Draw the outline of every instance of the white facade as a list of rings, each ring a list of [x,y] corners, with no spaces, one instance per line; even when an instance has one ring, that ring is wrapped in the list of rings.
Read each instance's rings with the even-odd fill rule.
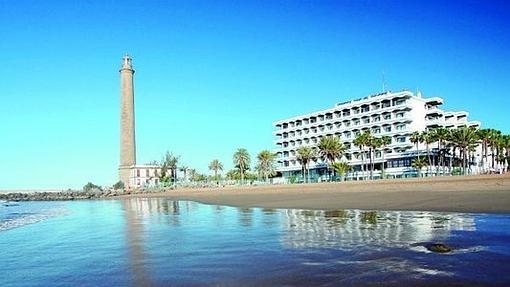
[[[391,144],[385,147],[384,160],[381,150],[375,153],[375,163],[380,165],[384,161],[387,167],[386,172],[390,174],[401,174],[410,169],[411,158],[416,156],[416,146],[410,141],[410,137],[413,132],[420,132],[431,128],[442,127],[451,128],[463,126],[474,127],[480,127],[479,121],[468,121],[468,113],[463,111],[457,112],[451,112],[445,111],[440,108],[444,101],[439,97],[423,98],[420,93],[415,94],[409,91],[400,92],[387,92],[373,95],[337,104],[332,108],[312,113],[281,120],[274,123],[276,130],[272,133],[278,138],[275,140],[278,165],[278,171],[285,175],[302,170],[301,166],[296,159],[296,149],[301,146],[316,147],[322,137],[327,136],[334,136],[339,138],[347,148],[347,152],[342,160],[355,167],[362,164],[361,155],[362,151],[352,143],[358,134],[369,130],[374,137],[388,136],[392,139]],[[311,170],[325,167],[324,163],[319,159],[308,165]],[[423,151],[424,147],[420,145],[419,149]]]
[[[159,176],[161,172],[161,167],[157,165],[135,165],[130,167],[130,172],[129,183],[128,188],[135,188],[153,186],[157,185],[159,182]]]

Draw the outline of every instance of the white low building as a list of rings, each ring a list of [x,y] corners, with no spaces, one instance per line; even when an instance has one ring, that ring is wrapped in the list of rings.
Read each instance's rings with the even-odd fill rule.
[[[161,173],[161,167],[157,165],[135,165],[130,167],[129,186],[131,188],[147,187],[154,186],[159,184],[159,177]]]
[[[338,137],[348,149],[342,160],[347,161],[358,172],[362,167],[361,150],[353,144],[353,140],[361,133],[369,130],[374,137],[387,136],[391,137],[391,143],[384,147],[384,159],[381,150],[376,152],[374,160],[376,169],[381,171],[381,166],[384,161],[387,175],[398,177],[404,176],[408,172],[415,171],[411,168],[412,160],[420,155],[424,155],[425,147],[421,145],[417,154],[415,144],[410,141],[410,137],[413,132],[419,132],[438,127],[453,128],[462,126],[473,127],[479,127],[481,122],[468,120],[468,113],[464,111],[454,112],[445,111],[440,108],[444,101],[440,97],[423,98],[420,92],[415,93],[406,90],[399,92],[386,92],[336,104],[331,108],[274,122],[276,130],[272,133],[278,138],[275,140],[278,165],[277,171],[281,172],[284,177],[296,176],[300,174],[301,166],[296,157],[296,149],[302,146],[316,147],[322,137],[327,136]],[[311,175],[315,178],[325,177],[326,164],[318,158],[309,165]]]

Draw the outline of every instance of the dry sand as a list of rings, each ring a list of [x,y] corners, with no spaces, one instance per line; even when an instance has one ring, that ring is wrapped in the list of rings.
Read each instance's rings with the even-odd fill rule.
[[[237,186],[217,188],[178,189],[161,193],[130,195],[124,197],[163,197],[176,200],[188,200],[211,204],[245,207],[321,209],[346,209],[391,210],[438,211],[488,213],[510,213],[510,175],[491,175],[489,176],[474,176],[440,177],[413,179],[402,179],[352,182],[261,186]]]

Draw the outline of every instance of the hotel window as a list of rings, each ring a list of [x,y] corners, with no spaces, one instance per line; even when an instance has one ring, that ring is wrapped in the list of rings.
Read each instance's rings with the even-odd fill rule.
[[[353,123],[355,126],[359,125],[360,123],[360,121],[358,120],[354,120]]]
[[[140,171],[138,168],[136,171],[136,177],[140,177]]]
[[[320,131],[324,131],[324,126],[320,126],[319,130],[320,128]]]
[[[391,126],[385,126],[384,129],[385,132],[391,132]]]
[[[295,123],[294,125],[294,122],[292,122],[288,125],[290,125],[290,127],[294,127]]]
[[[285,161],[284,164],[285,167],[288,167],[289,166],[289,162],[287,161]]]
[[[303,120],[305,125],[309,124],[309,119],[305,119]]]
[[[372,129],[372,132],[375,134],[379,134],[381,131],[381,129],[379,128],[376,128]]]
[[[291,151],[290,154],[291,156],[295,156],[295,151]]]
[[[313,143],[317,143],[317,139],[315,138],[312,139]]]
[[[316,122],[316,118],[314,117],[315,118],[310,118],[310,123],[315,123]]]
[[[304,130],[306,135],[307,134],[309,133],[309,130],[307,129]]]
[[[406,125],[404,124],[398,124],[400,125],[396,125],[396,130],[400,131],[405,129],[406,127]]]
[[[335,116],[336,118],[340,118],[341,116],[341,112],[335,112]]]
[[[382,117],[384,117],[384,120],[388,120],[391,119],[391,114],[386,114]]]
[[[369,112],[369,108],[370,107],[366,106],[361,108],[361,112],[365,113],[363,112]]]
[[[360,112],[360,110],[358,109],[353,109],[353,113],[355,114],[359,114]]]
[[[346,122],[343,124],[347,127],[350,127],[351,125],[351,123],[350,122]]]
[[[350,116],[350,111],[344,111],[342,114],[342,116],[347,117],[345,116]]]
[[[327,114],[326,117],[327,120],[329,120],[333,118],[333,115],[331,114]]]
[[[286,142],[284,143],[283,144],[284,149],[286,147],[288,147],[288,143]]]
[[[302,131],[298,131],[297,134],[298,136],[302,135]]]
[[[149,169],[146,169],[146,177],[150,177],[150,173]]]
[[[368,118],[364,118],[363,121],[364,124],[366,124],[370,123],[370,119]]]
[[[396,106],[404,104],[406,101],[405,99],[398,99],[400,100],[396,100],[395,103]]]
[[[406,141],[406,137],[404,136],[400,136],[402,137],[398,137],[397,136],[396,141],[402,143]]]
[[[397,112],[395,116],[396,118],[400,118],[404,117],[404,113],[402,112],[398,113]]]
[[[329,125],[327,126],[329,131],[330,130],[333,128],[333,125]]]
[[[319,121],[324,121],[324,115],[323,117],[322,115],[318,117],[319,119]]]
[[[381,120],[380,116],[377,116],[373,118],[373,122],[379,122]]]
[[[305,140],[304,138],[304,143],[307,144],[309,143],[309,139],[307,137]]]

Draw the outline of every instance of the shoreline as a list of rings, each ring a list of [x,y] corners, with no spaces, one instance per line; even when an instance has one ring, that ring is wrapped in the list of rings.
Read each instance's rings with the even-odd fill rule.
[[[112,197],[111,199],[142,198],[167,198],[173,200],[188,200],[206,204],[239,207],[317,209],[329,210],[338,209],[423,211],[473,213],[510,213],[510,174],[500,175],[431,177],[427,178],[395,179],[368,181],[281,185],[242,186],[232,186],[209,188],[186,188],[153,193],[136,193]]]

